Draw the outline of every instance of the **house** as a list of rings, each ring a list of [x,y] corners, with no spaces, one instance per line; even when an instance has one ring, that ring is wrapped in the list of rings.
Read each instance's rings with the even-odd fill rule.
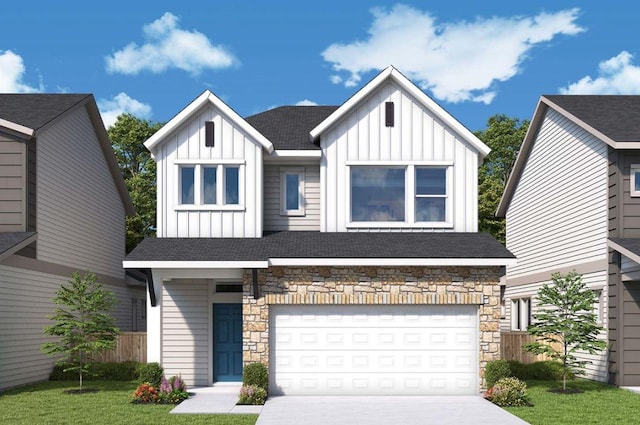
[[[146,329],[144,284],[127,278],[120,265],[125,253],[125,215],[133,213],[133,207],[119,170],[93,96],[86,94],[0,94],[0,389],[48,379],[53,366],[53,359],[41,353],[40,344],[46,341],[42,329],[51,323],[49,318],[55,307],[51,300],[61,283],[66,283],[73,272],[90,270],[95,273],[106,289],[115,293],[120,301],[115,312],[117,324],[123,331]]]
[[[257,361],[269,365],[270,394],[478,394],[486,362],[499,357],[499,282],[501,266],[515,262],[514,257],[491,236],[477,232],[477,167],[490,149],[397,70],[389,66],[340,106],[288,106],[275,108],[244,119],[212,93],[206,90],[145,143],[158,164],[158,238],[145,240],[125,258],[124,268],[144,270],[148,277],[148,360],[161,362],[168,374],[180,373],[189,385],[207,385],[227,381],[241,381],[242,366]]]
[[[594,362],[587,367],[588,378],[623,386],[640,386],[640,243],[640,96],[619,96],[556,95],[541,97],[496,214],[507,219],[507,248],[517,256],[518,263],[507,268],[504,296],[506,315],[501,327],[502,331],[524,331],[530,322],[532,309],[536,309],[536,294],[542,283],[549,282],[552,271],[564,273],[575,270],[583,275],[583,280],[599,297],[594,309],[606,331],[600,337],[608,342],[608,351],[596,356],[582,355],[582,359]]]

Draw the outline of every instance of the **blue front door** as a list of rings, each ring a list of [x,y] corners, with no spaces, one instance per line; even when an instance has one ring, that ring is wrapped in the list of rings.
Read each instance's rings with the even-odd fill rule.
[[[242,381],[242,304],[214,304],[213,307],[213,358],[214,382],[229,381]]]

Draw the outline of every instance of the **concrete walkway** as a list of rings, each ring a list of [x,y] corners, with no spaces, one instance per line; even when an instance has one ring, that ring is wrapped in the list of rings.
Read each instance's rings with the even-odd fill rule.
[[[218,384],[212,387],[203,387],[189,388],[188,391],[193,394],[190,398],[184,401],[174,408],[170,413],[183,414],[213,414],[217,413],[232,414],[260,414],[264,406],[254,406],[236,405],[241,384],[237,383],[229,384]]]
[[[269,398],[255,425],[352,425],[356,424],[379,425],[399,424],[406,425],[422,425],[427,424],[450,425],[526,425],[527,423],[479,396],[282,396]]]

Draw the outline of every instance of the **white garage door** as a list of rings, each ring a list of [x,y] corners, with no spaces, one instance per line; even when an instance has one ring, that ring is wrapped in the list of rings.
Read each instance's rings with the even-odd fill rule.
[[[467,394],[478,394],[478,331],[477,306],[389,306],[373,305],[357,306],[299,305],[271,305],[270,321],[270,392],[277,394]]]

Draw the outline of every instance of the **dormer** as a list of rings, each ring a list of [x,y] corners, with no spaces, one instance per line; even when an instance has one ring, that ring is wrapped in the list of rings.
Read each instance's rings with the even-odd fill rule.
[[[157,237],[261,237],[263,229],[262,222],[263,198],[263,151],[270,153],[274,149],[272,143],[211,92],[207,90],[173,118],[145,143],[157,163]]]

